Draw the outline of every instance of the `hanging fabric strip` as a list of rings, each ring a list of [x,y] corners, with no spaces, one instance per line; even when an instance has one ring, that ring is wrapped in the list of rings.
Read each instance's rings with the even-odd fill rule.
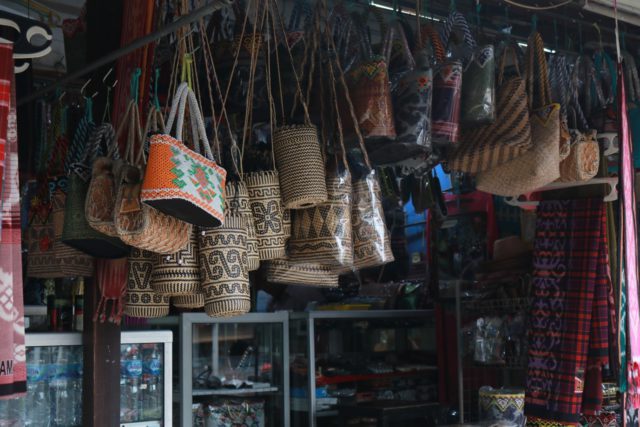
[[[0,207],[2,227],[0,233],[0,337],[0,398],[17,397],[26,393],[26,373],[22,270],[20,209],[18,164],[18,149],[12,50],[12,44],[0,44],[0,147],[2,147],[4,160],[0,176],[3,190],[0,196]]]
[[[597,414],[602,404],[602,368],[609,364],[609,316],[610,312],[607,235],[605,207],[602,199],[542,201],[538,206],[534,250],[534,271],[529,336],[529,353],[526,383],[525,412],[526,416],[562,423],[577,423],[581,413],[588,415]]]

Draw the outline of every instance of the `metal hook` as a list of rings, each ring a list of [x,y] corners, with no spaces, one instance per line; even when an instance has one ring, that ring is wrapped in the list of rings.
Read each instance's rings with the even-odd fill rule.
[[[102,83],[106,85],[104,86],[108,86],[112,89],[115,88],[118,83],[118,79],[114,79],[116,80],[110,85],[108,85],[106,81],[113,71],[113,67],[111,67],[105,74],[102,79]]]
[[[593,25],[595,28],[598,34],[599,46],[601,50],[603,50],[603,46],[602,35],[601,30],[598,24],[599,23],[593,23]]]
[[[81,88],[80,91],[81,96],[85,96],[84,92],[86,88],[92,80],[90,77]]]

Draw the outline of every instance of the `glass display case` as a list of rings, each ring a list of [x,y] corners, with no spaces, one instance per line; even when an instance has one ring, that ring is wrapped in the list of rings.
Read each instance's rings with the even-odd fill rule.
[[[368,414],[392,413],[395,408],[403,407],[403,415],[413,410],[424,426],[424,419],[437,410],[437,362],[435,328],[435,319],[431,310],[373,310],[369,311],[315,311],[291,314],[290,324],[291,356],[291,425],[312,427],[321,426],[348,425],[350,415],[357,416],[359,409],[365,419]]]
[[[289,427],[289,378],[287,370],[289,363],[288,312],[272,313],[252,313],[237,317],[223,318],[213,318],[201,313],[182,314],[180,320],[180,341],[181,369],[180,382],[181,426],[228,426],[245,425],[255,427]]]
[[[27,385],[27,397],[20,399],[0,401],[0,426],[27,426],[40,427],[63,426],[67,427],[82,426],[82,388],[83,354],[81,333],[32,333],[26,335]],[[146,331],[142,332],[121,332],[121,427],[151,427],[171,425],[172,408],[170,399],[172,391],[171,375],[173,334],[169,331]]]

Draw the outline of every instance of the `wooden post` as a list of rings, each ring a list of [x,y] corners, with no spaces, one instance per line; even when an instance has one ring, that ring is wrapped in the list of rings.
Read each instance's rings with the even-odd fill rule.
[[[96,311],[101,293],[96,279],[87,282],[85,289],[85,297],[83,347],[84,366],[83,371],[83,427],[115,427],[120,425],[120,326],[110,322],[93,322],[93,316]],[[86,18],[87,22],[87,47],[86,58],[89,63],[117,49],[120,43],[123,0],[88,0],[86,4],[87,10]],[[88,90],[100,93],[94,101],[94,117],[99,123],[106,100],[104,88],[100,88],[102,77],[107,70],[102,69],[85,78],[91,77],[93,81]],[[101,263],[107,264],[120,261],[96,260],[96,264]]]

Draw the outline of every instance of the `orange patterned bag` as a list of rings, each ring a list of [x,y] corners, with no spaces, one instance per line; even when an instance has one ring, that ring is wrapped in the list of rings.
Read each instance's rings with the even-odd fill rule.
[[[171,129],[177,114],[176,138],[169,135],[154,135],[151,139],[149,156],[141,193],[142,201],[164,213],[195,225],[207,227],[221,226],[224,219],[224,202],[226,171],[215,162],[206,134],[203,121],[195,95],[185,82],[179,86],[174,98],[167,126],[167,132]],[[189,104],[189,113],[194,134],[193,140],[195,151],[186,147],[182,141],[182,131],[187,100]],[[200,154],[200,142],[204,147],[204,156]]]

